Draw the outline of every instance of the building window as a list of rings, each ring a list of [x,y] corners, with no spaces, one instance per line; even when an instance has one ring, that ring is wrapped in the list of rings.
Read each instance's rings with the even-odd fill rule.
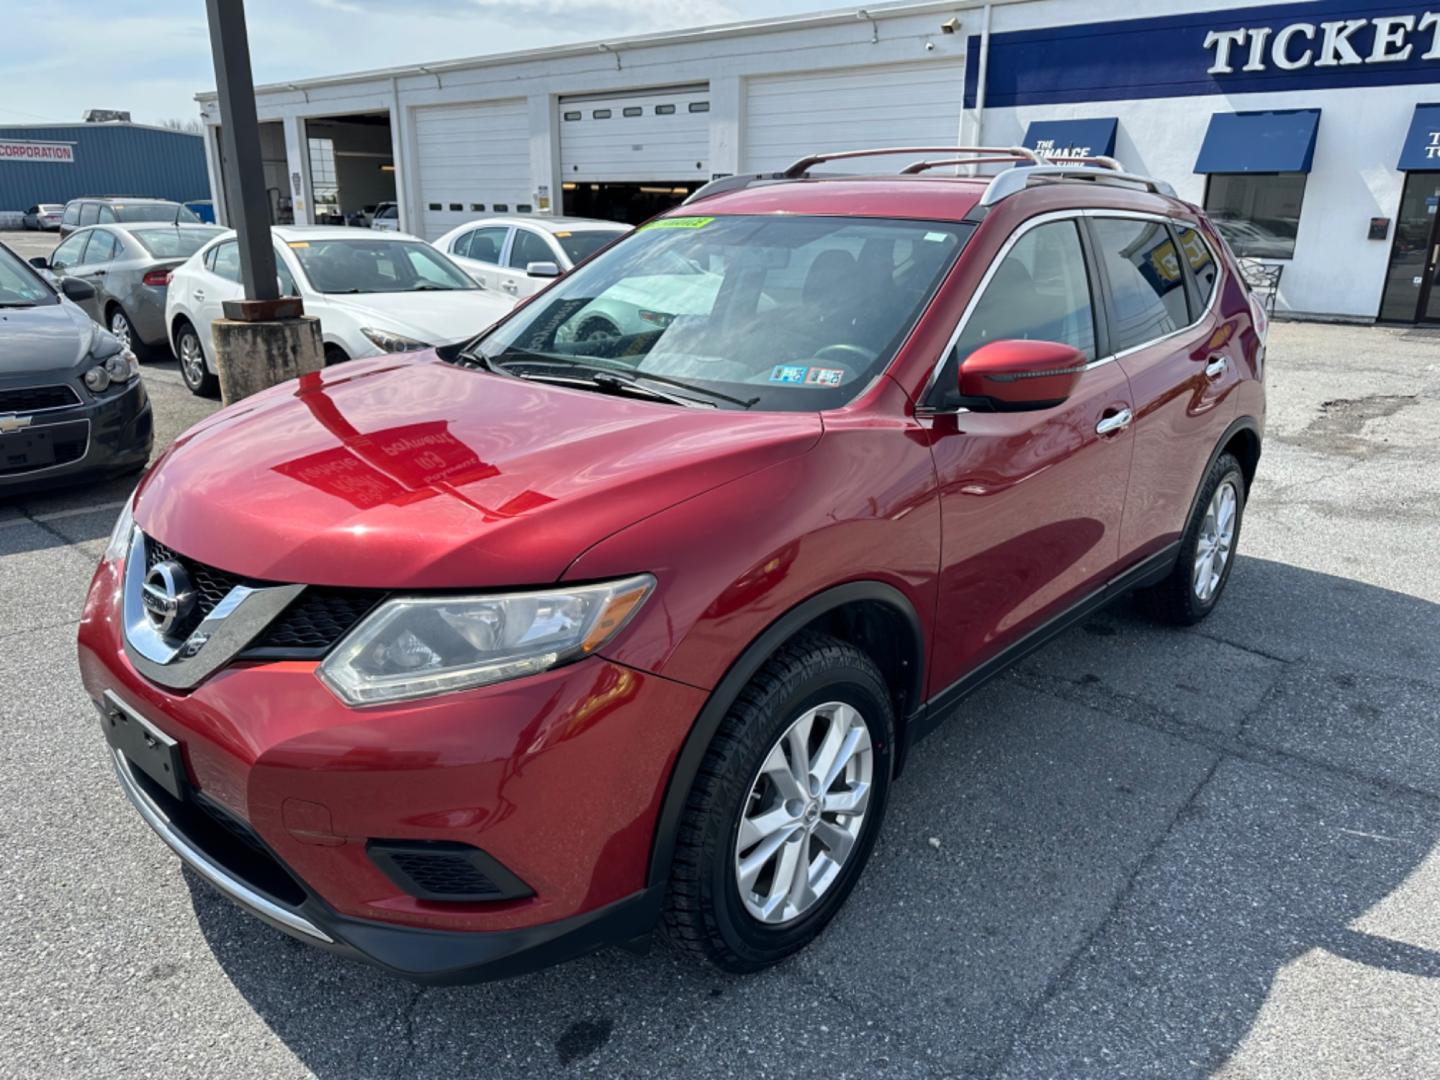
[[[566,121],[579,121],[582,117],[582,111],[566,111],[563,115],[563,119]]]
[[[443,209],[442,204],[438,203],[428,203],[428,210],[433,211],[440,211]]]
[[[516,209],[516,213],[527,214],[533,212],[533,204],[517,204]]]
[[[639,106],[625,107],[622,111],[622,115],[627,118],[632,117],[640,117],[643,113],[643,108]]]
[[[483,212],[485,208],[483,203],[470,203],[470,210],[473,212]]]
[[[688,111],[691,113],[704,113],[709,111],[710,105],[708,101],[695,101],[688,104]]]
[[[1211,174],[1207,186],[1204,208],[1239,257],[1289,259],[1293,257],[1307,173],[1279,173]]]
[[[592,111],[592,118],[599,120],[611,118],[612,113],[610,109],[597,109]]]
[[[676,109],[675,105],[671,104],[663,104],[655,106],[655,111],[656,115],[671,115],[675,113]]]
[[[449,210],[453,212],[458,212],[463,211],[464,208],[462,203],[449,203]]]
[[[498,213],[504,213],[509,211],[509,205],[504,203],[495,203],[492,207],[493,212]]]

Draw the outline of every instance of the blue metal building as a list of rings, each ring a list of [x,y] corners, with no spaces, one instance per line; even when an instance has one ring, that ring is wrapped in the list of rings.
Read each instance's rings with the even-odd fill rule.
[[[131,123],[115,122],[0,127],[0,211],[22,211],[39,202],[61,203],[85,195],[151,196],[182,201],[209,198],[209,184],[202,136]]]

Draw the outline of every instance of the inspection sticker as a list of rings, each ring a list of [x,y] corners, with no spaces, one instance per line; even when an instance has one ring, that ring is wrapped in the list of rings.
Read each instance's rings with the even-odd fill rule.
[[[809,369],[807,365],[776,365],[770,374],[769,381],[773,383],[792,384],[799,385],[805,383]]]
[[[701,228],[713,222],[714,217],[675,217],[658,219],[647,223],[641,226],[641,231],[652,229],[696,229]]]
[[[843,381],[845,373],[844,369],[836,369],[816,367],[810,367],[805,378],[805,384],[826,387],[838,387]]]

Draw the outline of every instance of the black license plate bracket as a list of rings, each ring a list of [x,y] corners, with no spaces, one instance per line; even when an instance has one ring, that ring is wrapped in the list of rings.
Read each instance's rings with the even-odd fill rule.
[[[125,756],[128,761],[176,799],[184,799],[184,768],[179,743],[112,696],[108,695],[101,704],[102,724],[107,743]]]

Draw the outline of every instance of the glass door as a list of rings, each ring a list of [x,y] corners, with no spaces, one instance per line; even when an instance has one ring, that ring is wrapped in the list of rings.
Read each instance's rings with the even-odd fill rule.
[[[1440,172],[1409,172],[1406,177],[1379,318],[1383,321],[1413,322],[1422,321],[1440,322],[1440,283],[1436,280],[1440,266],[1440,197]]]

